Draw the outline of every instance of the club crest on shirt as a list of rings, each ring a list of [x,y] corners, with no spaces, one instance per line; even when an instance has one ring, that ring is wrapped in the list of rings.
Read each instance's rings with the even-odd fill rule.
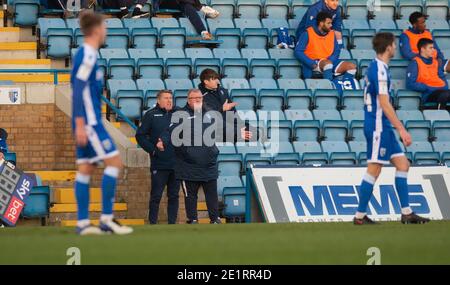
[[[110,140],[111,139],[106,139],[102,141],[102,144],[105,150],[110,150],[112,146],[112,144]]]
[[[386,153],[386,148],[380,148],[380,156],[384,157]]]

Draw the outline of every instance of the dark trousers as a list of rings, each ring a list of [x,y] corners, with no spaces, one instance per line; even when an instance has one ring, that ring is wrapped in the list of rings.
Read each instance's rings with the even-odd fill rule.
[[[162,9],[174,9],[181,10],[182,13],[189,19],[191,23],[194,27],[198,34],[201,34],[202,31],[206,31],[207,30],[203,23],[201,18],[198,14],[197,12],[198,10],[193,4],[189,3],[177,3],[177,1],[173,0],[164,0],[160,2],[160,6],[158,6]]]
[[[425,102],[430,102],[437,103],[440,109],[445,109],[447,104],[450,105],[450,90],[435,90],[437,91],[433,91],[427,98],[427,101]]]
[[[119,8],[125,7],[129,8],[134,5],[140,4],[143,6],[145,5],[147,1],[145,0],[103,0],[98,2],[100,4],[102,8],[107,9],[121,9]]]
[[[206,182],[196,181],[182,181],[181,185],[185,195],[185,202],[186,214],[189,221],[198,220],[197,210],[198,192],[200,186],[202,186],[205,196],[209,217],[211,221],[216,221],[219,217],[218,203],[217,184],[217,180],[211,180]]]
[[[180,185],[179,181],[175,179],[174,170],[153,170],[151,175],[152,183],[151,181],[152,186],[149,205],[149,222],[152,224],[156,224],[158,219],[159,206],[165,186],[167,186],[168,205],[167,209],[168,217],[168,224],[174,224],[176,223],[179,204],[179,191]]]

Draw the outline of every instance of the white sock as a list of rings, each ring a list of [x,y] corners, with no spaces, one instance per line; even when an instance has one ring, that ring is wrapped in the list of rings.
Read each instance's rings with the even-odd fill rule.
[[[111,222],[113,218],[113,216],[111,213],[110,215],[102,214],[100,218],[100,221],[103,223]]]
[[[406,207],[401,209],[401,213],[404,215],[408,215],[412,213],[412,209],[410,207]]]
[[[136,7],[136,8],[140,10],[144,7],[140,4],[137,4]]]
[[[89,225],[90,225],[90,220],[88,219],[84,219],[86,220],[79,220],[77,221],[77,225],[79,228],[83,228]]]
[[[361,219],[365,217],[363,216],[366,216],[366,213],[356,212],[355,216],[357,219]]]
[[[127,7],[120,7],[120,10],[127,10]]]

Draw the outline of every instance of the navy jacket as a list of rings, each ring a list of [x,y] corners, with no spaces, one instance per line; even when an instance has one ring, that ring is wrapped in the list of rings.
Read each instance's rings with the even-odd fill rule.
[[[137,131],[135,136],[138,143],[145,151],[149,153],[151,161],[151,170],[170,170],[174,169],[175,159],[175,154],[173,146],[170,143],[164,144],[164,151],[160,151],[156,146],[159,138],[161,138],[162,133],[168,129],[171,121],[172,114],[176,109],[169,112],[164,109],[160,108],[158,104],[150,110],[146,112]]]
[[[171,142],[171,136],[180,138],[184,142],[180,145],[172,140],[174,146],[176,159],[175,164],[175,175],[177,179],[191,181],[208,181],[218,179],[218,164],[217,159],[219,151],[215,144],[210,145],[206,145],[203,139],[198,138],[199,135],[203,135],[208,128],[214,123],[214,120],[208,120],[211,122],[205,122],[205,117],[209,115],[204,107],[203,112],[196,112],[187,105],[173,114],[172,118],[172,122],[169,129],[164,134],[162,138],[165,145]],[[198,126],[195,126],[196,129],[194,134],[194,127],[196,120],[201,120],[201,131]],[[194,144],[200,139],[202,144]],[[188,134],[183,130],[189,130]],[[196,140],[195,135],[198,135]]]
[[[4,129],[0,128],[0,152],[5,153],[9,152],[8,151],[8,148],[6,140],[8,135],[6,131]]]

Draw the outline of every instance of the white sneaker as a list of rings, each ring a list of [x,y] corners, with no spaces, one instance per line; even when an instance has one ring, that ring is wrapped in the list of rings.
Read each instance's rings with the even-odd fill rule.
[[[100,221],[100,229],[105,233],[111,233],[119,235],[124,235],[129,234],[133,232],[133,229],[130,227],[126,226],[122,226],[116,219],[112,219],[111,221],[105,222]]]
[[[211,18],[215,18],[219,16],[220,15],[219,11],[216,10],[208,6],[202,6],[201,10],[207,17]]]
[[[103,233],[101,229],[91,224],[88,225],[84,227],[78,227],[76,228],[76,232],[77,234],[82,236],[87,235],[102,235]]]

